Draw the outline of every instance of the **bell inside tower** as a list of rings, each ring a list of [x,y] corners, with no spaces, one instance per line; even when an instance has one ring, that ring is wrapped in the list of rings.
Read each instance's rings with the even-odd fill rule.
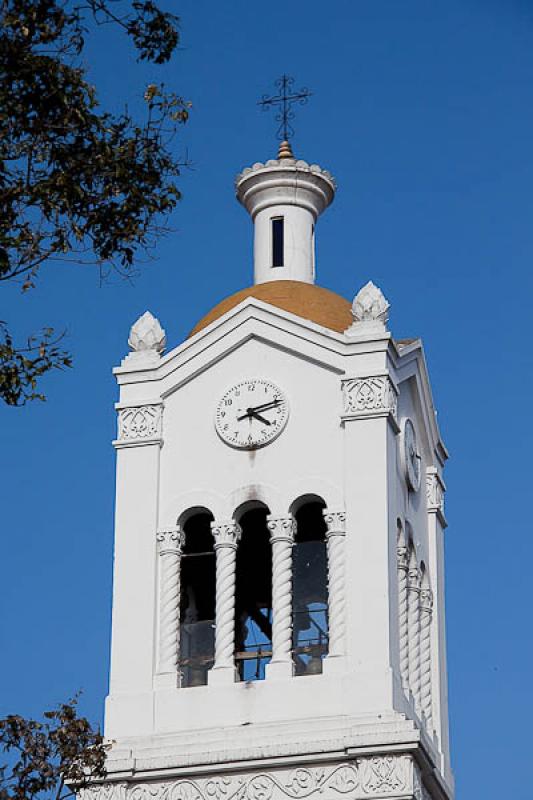
[[[214,662],[215,622],[215,555],[210,525],[213,518],[212,514],[206,510],[200,510],[192,514],[183,525],[184,543],[181,559],[181,577],[179,665],[180,677],[180,686],[187,687],[206,685],[208,673]]]
[[[240,518],[242,536],[237,553],[236,569],[235,646],[235,660],[238,673],[241,681],[261,680],[265,678],[265,667],[272,657],[272,559],[267,520],[268,509],[264,506],[248,509]]]
[[[327,528],[323,517],[324,501],[317,499],[311,499],[299,507],[295,514],[296,525],[295,546],[293,550],[293,653],[295,675],[321,674],[322,670],[322,659],[328,654],[327,569],[325,533]]]

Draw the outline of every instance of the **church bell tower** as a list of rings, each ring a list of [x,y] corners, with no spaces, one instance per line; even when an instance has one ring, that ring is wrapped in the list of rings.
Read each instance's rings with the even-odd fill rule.
[[[106,704],[105,734],[111,741],[106,780],[83,791],[96,800],[414,800],[451,800],[454,791],[449,756],[445,636],[443,535],[445,530],[443,467],[447,454],[439,434],[421,340],[396,340],[388,328],[389,303],[371,281],[356,292],[353,303],[315,284],[315,226],[334,198],[336,185],[329,171],[295,158],[288,142],[282,142],[277,158],[245,168],[236,179],[237,199],[251,216],[254,230],[254,284],[225,299],[203,317],[186,340],[164,354],[167,339],[161,325],[148,311],[131,327],[130,352],[114,371],[119,385],[114,580],[110,689]]]

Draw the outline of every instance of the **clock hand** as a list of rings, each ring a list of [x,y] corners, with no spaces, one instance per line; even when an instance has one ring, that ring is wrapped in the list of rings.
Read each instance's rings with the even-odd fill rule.
[[[249,417],[254,417],[261,422],[265,424],[270,426],[271,422],[262,416],[258,413],[251,409],[250,408],[250,412]]]
[[[279,399],[277,399],[257,406],[248,408],[247,410],[248,412],[255,411],[263,411],[272,408],[276,407],[282,401]]]
[[[253,407],[249,407],[246,409],[246,413],[241,416],[237,417],[237,421],[241,421],[247,417],[256,416],[255,412],[268,410],[277,407],[281,401],[280,399],[276,399],[276,400]]]
[[[237,417],[237,421],[241,421],[245,419],[254,417],[265,424],[271,425],[271,422],[264,417],[259,414],[254,408],[247,408],[245,414],[241,416]]]

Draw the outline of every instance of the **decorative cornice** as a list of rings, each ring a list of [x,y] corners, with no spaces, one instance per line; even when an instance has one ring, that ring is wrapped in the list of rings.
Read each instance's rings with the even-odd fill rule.
[[[258,800],[321,800],[325,797],[345,797],[351,800],[362,800],[369,798],[412,798],[413,792],[422,789],[419,776],[415,774],[415,765],[410,755],[391,754],[366,757],[359,757],[327,767],[300,767],[293,769],[266,769],[260,772],[237,773],[159,782],[133,783],[102,783],[78,791],[79,800],[169,800]]]
[[[149,444],[161,444],[162,426],[162,404],[148,404],[146,405],[122,408],[118,412],[118,439],[113,443],[116,448]]]
[[[342,420],[388,416],[394,424],[395,430],[400,430],[396,421],[397,411],[397,398],[398,392],[390,376],[385,375],[343,379],[341,382],[343,398],[343,409]]]
[[[236,550],[242,534],[241,528],[236,521],[218,522],[216,521],[211,523],[211,530],[215,541],[214,546],[215,550],[225,547]]]
[[[270,532],[270,539],[271,543],[279,541],[285,541],[291,544],[293,544],[296,531],[296,522],[292,516],[286,516],[278,517],[271,515],[267,515],[267,527]]]
[[[327,508],[322,511],[327,528],[325,536],[328,538],[332,536],[345,536],[346,532],[346,512],[343,510],[334,511]]]
[[[159,555],[163,556],[170,553],[180,555],[185,542],[185,535],[178,526],[174,528],[158,531],[156,535],[156,540],[158,544]]]

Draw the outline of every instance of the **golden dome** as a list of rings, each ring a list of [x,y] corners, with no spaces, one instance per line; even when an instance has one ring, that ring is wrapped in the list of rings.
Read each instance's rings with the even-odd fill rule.
[[[188,336],[192,336],[222,316],[247,298],[252,297],[342,334],[353,322],[350,302],[333,292],[313,284],[309,284],[299,281],[281,280],[258,284],[244,289],[224,299],[199,321]]]

